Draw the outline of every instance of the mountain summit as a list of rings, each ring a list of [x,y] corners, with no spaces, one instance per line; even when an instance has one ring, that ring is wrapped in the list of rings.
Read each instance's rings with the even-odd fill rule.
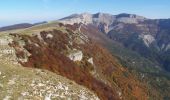
[[[105,13],[99,13],[93,14],[87,13],[83,13],[81,14],[74,14],[72,15],[59,20],[59,22],[61,22],[65,24],[71,24],[73,25],[75,23],[92,24],[97,25],[97,26],[102,28],[100,29],[104,31],[103,32],[107,33],[111,30],[113,25],[111,24],[120,22],[124,23],[131,24],[136,24],[140,22],[145,20],[147,18],[141,17],[143,16],[138,16],[134,14],[127,14],[123,13],[118,15],[113,15]]]

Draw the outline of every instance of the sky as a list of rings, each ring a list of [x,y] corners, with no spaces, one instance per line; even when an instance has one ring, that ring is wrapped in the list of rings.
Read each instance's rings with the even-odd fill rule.
[[[19,23],[32,23],[44,21],[56,20],[69,15],[76,13],[82,13],[87,12],[92,13],[96,13],[100,12],[113,14],[114,15],[122,13],[126,13],[135,14],[147,17],[148,18],[156,19],[161,18],[170,18],[170,0],[0,0],[0,27]]]

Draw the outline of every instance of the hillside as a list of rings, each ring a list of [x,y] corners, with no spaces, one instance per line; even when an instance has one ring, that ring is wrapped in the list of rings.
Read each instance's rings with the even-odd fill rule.
[[[119,43],[114,41],[111,39],[110,39],[105,35],[97,29],[97,27],[89,25],[88,26],[84,26],[82,27],[82,31],[94,40],[96,40],[97,43],[99,43],[109,50],[120,62],[126,69],[127,67],[129,71],[140,80],[140,82],[144,84],[146,83],[149,90],[149,95],[151,100],[161,98],[161,99],[170,97],[169,96],[169,91],[170,91],[168,87],[170,86],[170,77],[169,73],[161,69],[159,69],[161,68],[156,66],[158,65],[145,58],[140,56],[137,52],[132,51],[126,48]],[[161,93],[164,92],[164,94]]]
[[[122,100],[131,99],[145,100],[149,98],[148,91],[146,85],[137,80],[131,73],[118,62],[118,60],[111,55],[110,52],[105,49],[99,44],[92,40],[86,35],[81,31],[81,27],[77,24],[73,25],[65,25],[55,22],[43,24],[41,25],[37,25],[26,29],[2,32],[1,34],[2,42],[1,48],[5,47],[9,52],[7,55],[2,50],[2,58],[6,57],[7,64],[10,62],[14,64],[18,64],[27,67],[32,68],[45,69],[74,81],[78,84],[86,87],[95,93],[96,93],[99,98],[103,100],[107,100],[109,99],[113,100],[124,99]]]
[[[78,14],[69,16],[64,18],[58,21],[66,24],[70,24],[79,23],[83,24],[81,30],[89,37],[93,40],[107,48],[121,63],[124,67],[128,69],[131,73],[138,77],[139,81],[140,79],[143,84],[143,82],[147,83],[148,88],[150,91],[150,97],[152,94],[153,99],[160,97],[163,99],[167,99],[170,97],[169,93],[170,89],[168,87],[170,86],[170,82],[169,63],[169,39],[169,19],[148,19],[144,17],[133,14],[124,14],[114,15],[102,13],[93,14],[85,13],[82,14]]]

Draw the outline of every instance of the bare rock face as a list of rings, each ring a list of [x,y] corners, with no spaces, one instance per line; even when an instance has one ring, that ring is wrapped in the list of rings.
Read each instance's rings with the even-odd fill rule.
[[[77,14],[70,16],[66,18],[61,19],[60,22],[64,23],[65,24],[69,24],[74,25],[72,24],[79,23],[88,24],[92,23],[92,15],[88,13],[82,13],[84,14],[77,15]]]
[[[140,22],[145,20],[145,18],[144,17],[131,14],[125,14],[113,15],[105,13],[98,13],[94,14],[84,13],[82,14],[75,14],[68,17],[62,18],[64,19],[59,20],[59,22],[61,22],[65,24],[69,24],[73,25],[75,23],[82,23],[86,25],[90,24],[94,24],[95,25],[103,32],[107,34],[109,31],[113,29],[113,24],[116,23],[134,24],[138,24]]]
[[[144,35],[139,37],[142,38],[143,41],[148,48],[154,41],[155,43],[155,38],[151,35]]]
[[[58,21],[63,23],[65,24],[69,24],[73,25],[75,23],[79,23],[77,24],[81,23],[86,25],[90,24],[94,24],[98,26],[101,30],[102,31],[107,33],[109,30],[109,26],[111,25],[115,18],[116,17],[109,14],[101,13],[94,14],[85,13],[81,14],[75,14],[68,17],[64,18]]]
[[[8,44],[12,43],[13,40],[12,37],[11,37],[7,35],[3,35],[5,36],[0,36],[0,60],[2,60],[6,63],[9,63],[18,64],[18,60],[15,53],[15,49],[9,46]]]
[[[77,50],[73,50],[73,52],[72,50],[68,56],[72,61],[81,61],[83,57],[83,55],[82,51]]]

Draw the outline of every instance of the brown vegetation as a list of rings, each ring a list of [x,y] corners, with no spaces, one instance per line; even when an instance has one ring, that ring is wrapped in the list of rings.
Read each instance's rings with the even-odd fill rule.
[[[24,66],[27,67],[39,68],[48,70],[66,77],[76,82],[81,85],[83,85],[92,90],[98,95],[100,99],[105,100],[116,100],[120,99],[120,97],[123,99],[131,99],[146,100],[147,98],[147,91],[145,87],[146,86],[141,85],[128,71],[121,66],[115,58],[113,58],[111,54],[106,50],[99,45],[91,41],[87,44],[79,45],[75,43],[69,48],[80,48],[83,52],[86,58],[87,57],[93,57],[97,72],[101,77],[101,79],[105,80],[106,84],[101,81],[93,76],[89,71],[94,70],[90,64],[88,64],[84,59],[83,61],[79,63],[80,62],[75,63],[65,56],[65,51],[67,51],[67,47],[69,43],[69,35],[70,35],[74,34],[72,30],[76,30],[77,26],[65,25],[67,26],[67,30],[69,34],[56,30],[46,32],[44,31],[40,33],[42,38],[43,38],[43,41],[40,41],[37,36],[29,37],[31,36],[23,35],[19,36],[26,42],[26,46],[24,47],[31,55],[29,58],[28,62],[24,63],[20,63]],[[52,34],[54,38],[46,38],[47,34]],[[118,96],[118,90],[122,91],[121,97],[119,94]],[[18,44],[16,43],[12,45],[13,47],[18,46]],[[23,52],[18,52],[18,56],[23,54],[21,53]],[[34,45],[36,44],[40,45],[38,46]]]

